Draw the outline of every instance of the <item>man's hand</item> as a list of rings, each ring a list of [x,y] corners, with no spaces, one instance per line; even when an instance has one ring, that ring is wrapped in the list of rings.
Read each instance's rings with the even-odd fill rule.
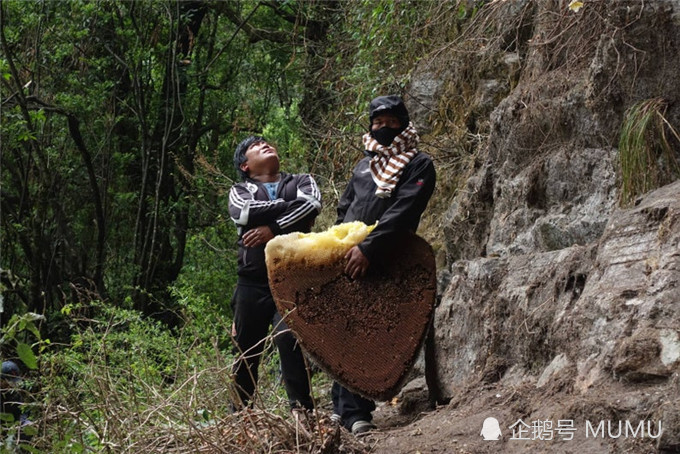
[[[350,278],[355,279],[365,275],[370,263],[358,246],[353,246],[344,257],[348,260],[345,268],[345,272]]]
[[[244,246],[249,247],[253,247],[265,244],[275,236],[268,226],[259,226],[248,231],[244,234],[242,238]]]

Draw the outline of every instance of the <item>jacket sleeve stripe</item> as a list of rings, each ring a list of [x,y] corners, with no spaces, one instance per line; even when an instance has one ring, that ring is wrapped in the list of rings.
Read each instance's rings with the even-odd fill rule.
[[[306,202],[290,214],[283,217],[277,220],[277,222],[282,229],[284,229],[289,226],[302,219],[307,215],[313,211],[318,209],[310,202]]]
[[[233,186],[230,192],[229,198],[230,202],[230,214],[232,219],[237,225],[242,226],[247,225],[254,210],[265,210],[287,202],[282,199],[277,199],[273,201],[261,201],[252,198],[252,194],[245,188],[237,186]],[[243,197],[247,195],[247,199]]]
[[[304,179],[298,184],[297,193],[298,197],[310,196],[319,201],[321,200],[321,193],[315,180],[311,175],[304,175]]]
[[[266,207],[279,204],[285,201],[282,199],[277,199],[273,201],[263,201],[252,199],[245,199],[238,194],[236,190],[232,190],[230,194],[230,203],[237,208],[242,209],[244,205],[248,202],[251,208],[257,208]]]

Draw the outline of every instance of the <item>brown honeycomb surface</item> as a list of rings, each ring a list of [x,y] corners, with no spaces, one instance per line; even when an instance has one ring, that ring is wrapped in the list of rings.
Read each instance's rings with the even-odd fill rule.
[[[353,281],[344,274],[345,259],[339,259],[323,264],[288,263],[284,260],[268,264],[270,284],[277,307],[307,353],[323,369],[344,386],[368,398],[385,400],[395,395],[415,360],[428,328],[434,305],[436,289],[435,261],[430,245],[420,237],[410,234],[392,242],[393,246],[383,256],[382,261],[373,263],[366,277]]]

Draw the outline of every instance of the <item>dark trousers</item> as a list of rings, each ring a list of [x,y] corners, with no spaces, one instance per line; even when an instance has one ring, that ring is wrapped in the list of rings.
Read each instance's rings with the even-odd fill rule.
[[[349,431],[355,422],[359,420],[372,421],[372,412],[376,407],[374,402],[350,391],[336,382],[333,382],[332,389],[332,396],[334,413],[341,416],[343,424]]]
[[[277,310],[268,285],[245,282],[240,277],[232,301],[236,334],[237,353],[239,357],[233,370],[241,404],[251,405],[258,378],[258,368],[265,340],[272,325],[274,329],[274,343],[279,350],[283,383],[288,396],[291,408],[303,407],[309,409],[314,408],[310,393],[309,376],[301,349],[294,336],[283,321]]]

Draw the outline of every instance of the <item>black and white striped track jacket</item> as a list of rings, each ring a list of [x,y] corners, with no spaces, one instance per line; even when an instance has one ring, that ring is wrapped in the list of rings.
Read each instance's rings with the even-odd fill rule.
[[[239,232],[238,275],[256,282],[267,283],[267,272],[264,257],[264,245],[250,248],[243,246],[241,239],[244,233],[253,228],[266,225],[277,235],[296,231],[309,232],[317,215],[322,211],[321,194],[313,177],[308,174],[288,174],[282,171],[275,200],[271,200],[263,183],[250,179],[236,184],[231,188],[229,196],[229,213]]]

